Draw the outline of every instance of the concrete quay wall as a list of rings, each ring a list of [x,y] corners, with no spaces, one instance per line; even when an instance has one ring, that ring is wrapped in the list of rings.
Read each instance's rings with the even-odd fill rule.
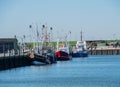
[[[120,48],[98,48],[94,49],[90,49],[89,51],[89,55],[120,55]]]
[[[0,57],[0,70],[3,70],[13,68],[24,66],[31,65],[32,59],[29,58],[28,55],[16,55],[14,56],[4,56]]]

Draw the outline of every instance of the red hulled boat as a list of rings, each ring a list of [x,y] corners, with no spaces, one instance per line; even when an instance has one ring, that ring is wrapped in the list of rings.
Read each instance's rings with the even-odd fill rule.
[[[57,46],[57,50],[55,54],[56,54],[57,60],[70,60],[71,58],[69,54],[69,44],[68,46],[67,42],[63,42],[65,43],[61,42],[63,43],[59,44],[59,40],[58,39]]]

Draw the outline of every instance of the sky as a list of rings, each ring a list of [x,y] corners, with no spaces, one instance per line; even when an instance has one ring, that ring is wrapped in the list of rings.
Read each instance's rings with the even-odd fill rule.
[[[38,26],[39,33],[40,31],[41,33],[42,25],[46,25],[49,32],[51,26],[53,28],[52,32],[53,40],[57,40],[58,36],[59,37],[63,38],[67,33],[68,37],[68,40],[80,40],[80,33],[82,30],[83,34],[83,40],[97,40],[116,39],[120,39],[120,0],[0,0],[0,38],[11,38],[15,36],[16,35],[19,39],[23,37],[23,35],[26,35],[26,41],[29,41],[30,35],[35,33],[36,26]],[[32,31],[29,27],[29,25],[32,25]],[[71,35],[68,33],[71,32]]]

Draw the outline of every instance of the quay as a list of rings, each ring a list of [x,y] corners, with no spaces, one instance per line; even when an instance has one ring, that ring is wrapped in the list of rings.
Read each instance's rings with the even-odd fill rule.
[[[114,48],[110,46],[101,46],[103,47],[98,47],[90,49],[89,50],[89,55],[120,55],[120,47]]]
[[[0,59],[0,70],[3,70],[13,68],[25,66],[33,65],[33,62],[36,61],[46,64],[51,64],[56,63],[57,60],[56,59],[54,56],[46,56],[48,57],[44,56],[46,57],[43,56],[31,53],[27,53],[29,54],[18,55],[8,56],[1,56]]]
[[[18,67],[31,65],[32,60],[33,61],[31,58],[30,59],[28,55],[16,55],[12,56],[1,56],[0,59],[0,70],[11,69],[9,68],[14,68]]]

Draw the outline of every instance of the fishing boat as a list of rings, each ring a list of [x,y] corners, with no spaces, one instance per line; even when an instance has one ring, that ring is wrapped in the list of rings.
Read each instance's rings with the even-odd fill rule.
[[[37,54],[39,53],[35,54],[37,53],[34,54],[35,58],[35,60],[43,63],[48,64],[56,63],[56,61],[53,53],[52,52],[48,52],[48,50],[46,50],[46,53],[42,54]]]
[[[58,39],[57,44],[57,52],[56,50],[55,54],[57,58],[57,60],[70,60],[71,58],[71,56],[69,54],[69,46],[67,42],[65,41],[66,42],[62,42],[60,43]]]
[[[34,49],[34,60],[37,61],[48,64],[56,63],[57,60],[56,59],[54,54],[52,45],[50,41],[50,37],[51,39],[50,35],[51,34],[47,32],[47,28],[44,24],[42,27],[42,31],[41,38],[40,38],[38,29],[36,29],[37,33],[36,36],[37,34],[37,45]],[[39,41],[38,43],[39,39],[41,39],[41,40],[40,44]]]
[[[88,56],[88,52],[87,48],[86,41],[77,41],[75,50],[73,51],[72,56],[73,57],[87,57]]]
[[[75,48],[72,53],[72,57],[87,57],[88,56],[88,52],[87,45],[86,41],[83,41],[82,38],[82,30],[80,33],[80,39],[82,40],[78,41],[77,42]]]

